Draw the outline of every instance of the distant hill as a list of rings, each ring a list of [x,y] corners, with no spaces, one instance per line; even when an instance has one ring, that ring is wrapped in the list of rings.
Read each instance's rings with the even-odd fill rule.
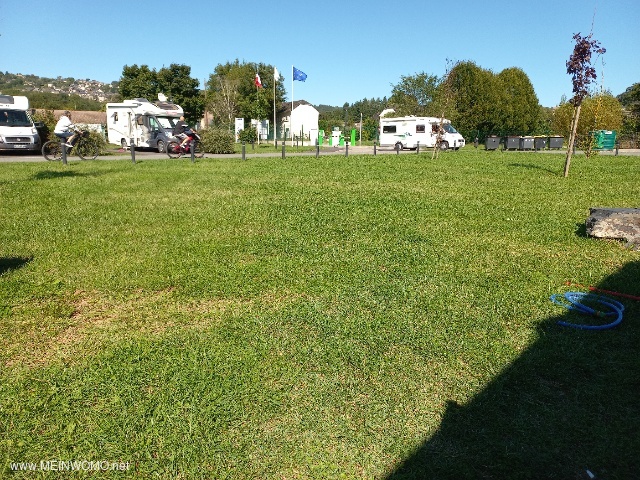
[[[57,77],[56,79],[27,74],[0,73],[0,92],[7,94],[22,94],[29,97],[31,106],[35,108],[71,108],[79,110],[98,110],[107,102],[112,101],[118,98],[118,82],[112,82],[108,84],[94,80]]]

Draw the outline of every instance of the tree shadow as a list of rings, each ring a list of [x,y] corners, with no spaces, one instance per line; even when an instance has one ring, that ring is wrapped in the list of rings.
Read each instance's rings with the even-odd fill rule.
[[[0,257],[0,275],[4,274],[4,273],[9,271],[14,270],[21,268],[28,263],[33,260],[33,257]]]
[[[44,180],[60,178],[71,177],[77,177],[88,176],[84,173],[80,173],[68,170],[62,171],[52,171],[46,170],[48,171],[41,171],[33,175],[32,179],[37,180]]]
[[[559,170],[555,171],[548,168],[545,168],[538,165],[533,164],[517,163],[512,163],[508,165],[512,167],[517,167],[531,169],[542,170],[542,171],[556,175],[560,172],[561,173]]]
[[[623,479],[640,478],[640,354],[640,302],[618,298],[625,305],[624,320],[617,327],[603,331],[583,330],[558,325],[556,321],[581,322],[587,321],[566,309],[563,314],[550,318],[539,327],[537,340],[464,406],[449,401],[439,429],[393,472],[388,476],[388,480],[413,479]],[[599,284],[597,288],[633,295],[640,295],[640,260],[628,264]]]

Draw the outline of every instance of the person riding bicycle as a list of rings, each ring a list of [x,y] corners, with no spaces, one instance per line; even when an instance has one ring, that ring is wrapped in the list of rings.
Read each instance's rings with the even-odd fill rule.
[[[54,129],[54,134],[59,138],[65,140],[65,146],[69,147],[73,147],[75,138],[76,138],[75,127],[71,120],[71,114],[67,109],[61,116],[58,121]]]
[[[186,122],[184,116],[181,116],[179,120],[176,124],[173,129],[172,134],[181,141],[180,146],[181,148],[185,146],[188,141],[192,138],[191,136],[192,130]]]

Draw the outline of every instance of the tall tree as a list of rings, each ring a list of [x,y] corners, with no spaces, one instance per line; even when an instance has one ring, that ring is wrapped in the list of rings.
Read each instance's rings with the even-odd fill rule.
[[[497,133],[500,128],[498,111],[496,107],[499,103],[498,91],[494,75],[491,71],[483,69],[471,61],[458,62],[449,72],[454,101],[454,114],[451,119],[458,130],[466,137],[483,137],[492,133]]]
[[[389,99],[389,106],[395,110],[395,114],[399,116],[411,115],[422,116],[426,116],[437,115],[433,108],[433,100],[435,98],[440,79],[436,76],[422,72],[412,76],[401,76],[401,80],[398,84],[393,86],[391,96]]]
[[[119,81],[119,92],[123,99],[144,98],[152,100],[156,98],[158,92],[157,75],[155,69],[151,71],[147,65],[143,65],[139,66],[135,64],[131,66],[124,65],[122,75]]]
[[[596,53],[600,55],[605,53],[606,49],[602,48],[597,40],[592,40],[592,32],[584,38],[578,33],[573,36],[575,43],[573,52],[566,63],[567,69],[567,73],[572,76],[573,92],[573,97],[571,102],[574,107],[571,130],[570,135],[564,170],[564,177],[568,176],[571,158],[577,130],[582,102],[589,93],[589,86],[597,77],[595,69],[591,64],[592,55]]]
[[[125,66],[120,80],[119,91],[123,99],[140,98],[145,98],[151,101],[155,100],[159,93],[163,93],[175,103],[183,108],[185,117],[189,123],[195,123],[200,120],[203,110],[203,101],[198,87],[199,81],[190,77],[191,67],[185,65],[171,64],[168,68],[164,67],[159,71],[151,70],[147,65],[137,66]]]
[[[501,71],[496,78],[496,86],[500,100],[497,106],[499,110],[499,116],[497,120],[501,126],[502,131],[507,134],[528,135],[533,133],[537,126],[541,111],[538,98],[528,77],[520,68],[512,67]]]
[[[235,117],[261,120],[271,118],[274,106],[274,82],[275,84],[275,105],[277,109],[284,101],[285,95],[283,76],[276,82],[274,75],[274,66],[261,63],[248,63],[237,60],[217,65],[207,81],[207,109],[213,113],[213,124],[229,128],[233,127]],[[261,78],[262,88],[257,88],[255,84],[255,76],[257,72]]]

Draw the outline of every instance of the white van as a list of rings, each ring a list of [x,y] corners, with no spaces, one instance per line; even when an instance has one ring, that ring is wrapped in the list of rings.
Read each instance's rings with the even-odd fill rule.
[[[107,103],[106,107],[107,121],[107,135],[109,143],[120,145],[124,148],[129,147],[132,137],[136,147],[141,147],[157,149],[158,152],[165,152],[168,142],[173,140],[172,129],[183,114],[183,109],[178,105],[162,100],[155,104],[142,97],[130,100],[125,100],[121,103]]]
[[[441,119],[436,117],[423,117],[408,116],[400,117],[380,118],[379,137],[379,142],[381,147],[388,146],[401,149],[415,149],[419,146],[423,146],[428,148],[436,146]],[[461,134],[452,126],[449,120],[443,118],[442,123],[441,141],[439,145],[441,150],[453,149],[457,150],[465,145],[465,141]]]
[[[23,96],[18,96],[4,95],[0,94],[0,150],[17,150],[40,151],[41,147],[41,140],[37,131],[36,126],[41,126],[41,124],[36,125],[31,117],[29,113],[29,102],[27,97]]]

